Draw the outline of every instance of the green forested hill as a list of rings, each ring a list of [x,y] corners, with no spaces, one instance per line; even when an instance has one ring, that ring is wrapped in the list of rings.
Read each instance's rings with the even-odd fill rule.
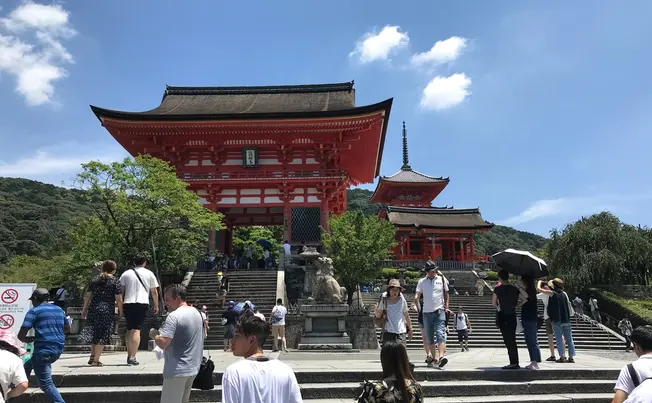
[[[10,178],[0,178],[0,263],[6,262],[11,256],[21,254],[33,256],[44,254],[59,245],[64,235],[76,218],[90,213],[90,209],[80,192],[26,179]]]
[[[68,189],[25,179],[7,178],[0,178],[0,263],[4,263],[12,256],[21,254],[33,256],[45,254],[60,245],[65,233],[75,220],[90,213],[90,207],[80,191]],[[496,225],[491,231],[476,235],[476,254],[491,254],[508,247],[533,251],[543,249],[547,238],[508,227]],[[379,206],[368,201],[373,192],[363,189],[351,189],[347,191],[348,209],[361,211],[368,215],[377,214]]]
[[[534,234],[517,230],[513,228],[499,225],[496,225],[488,232],[477,234],[475,238],[475,246],[476,254],[481,255],[489,255],[504,249],[509,248],[532,251],[537,251],[543,248],[547,239],[541,236]],[[347,201],[348,209],[361,211],[365,214],[376,214],[381,206],[368,202],[373,192],[365,189],[349,189],[347,192]]]

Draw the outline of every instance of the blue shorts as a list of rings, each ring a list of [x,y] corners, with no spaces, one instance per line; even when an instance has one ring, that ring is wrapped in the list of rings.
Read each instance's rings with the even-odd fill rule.
[[[446,315],[444,310],[441,310],[433,312],[423,312],[423,318],[425,337],[425,344],[431,345],[446,342]]]

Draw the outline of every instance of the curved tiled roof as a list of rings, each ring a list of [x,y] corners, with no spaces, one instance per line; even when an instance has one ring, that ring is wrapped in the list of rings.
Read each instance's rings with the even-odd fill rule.
[[[486,222],[482,217],[478,208],[464,209],[460,209],[429,207],[403,207],[389,206],[386,208],[388,220],[393,224],[397,226],[409,226],[425,228],[452,229],[477,229],[492,228],[493,224]]]
[[[407,183],[430,183],[449,182],[449,178],[439,177],[433,177],[414,171],[410,169],[403,169],[393,175],[386,177],[382,177],[381,180],[390,182]]]

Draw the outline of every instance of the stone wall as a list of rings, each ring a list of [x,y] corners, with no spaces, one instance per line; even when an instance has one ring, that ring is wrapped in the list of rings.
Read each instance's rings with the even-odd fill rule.
[[[372,317],[368,315],[348,315],[346,318],[346,329],[351,341],[353,348],[361,350],[374,349],[378,349],[378,343]],[[286,339],[288,348],[297,348],[300,341],[304,326],[304,319],[302,315],[286,315]]]
[[[346,328],[354,349],[365,350],[371,350],[379,348],[375,328],[373,322],[373,318],[369,315],[348,315],[346,318]]]
[[[652,298],[652,286],[628,285],[623,285],[615,287],[608,285],[598,286],[594,288],[602,289],[610,292],[621,297],[630,298]]]

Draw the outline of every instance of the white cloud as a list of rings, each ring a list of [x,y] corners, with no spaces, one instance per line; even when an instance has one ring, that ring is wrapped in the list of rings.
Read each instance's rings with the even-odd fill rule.
[[[470,88],[472,80],[463,73],[458,73],[447,77],[437,76],[430,81],[424,89],[420,104],[421,108],[427,110],[441,110],[453,107],[463,102],[467,96],[471,94]]]
[[[460,37],[454,36],[442,41],[437,41],[429,51],[421,53],[417,53],[412,56],[411,61],[412,65],[416,67],[421,67],[425,66],[434,67],[452,62],[459,57],[467,46],[467,39]]]
[[[539,200],[532,204],[519,214],[502,221],[501,224],[511,226],[518,225],[542,219],[554,217],[570,217],[577,219],[582,216],[590,215],[604,211],[617,211],[625,210],[630,206],[640,203],[647,204],[652,197],[652,194],[632,194],[628,195],[618,194],[613,195],[599,195],[587,197],[565,197],[554,199]]]
[[[60,40],[72,38],[77,32],[69,24],[69,14],[60,4],[43,5],[27,1],[19,6],[5,17],[0,19],[0,73],[5,73],[16,78],[16,91],[21,94],[29,105],[38,105],[52,103],[55,91],[54,83],[67,76],[67,72],[62,65],[74,63],[73,57],[66,49]]]
[[[361,63],[367,63],[379,60],[387,60],[390,54],[401,48],[406,46],[409,42],[409,35],[405,32],[401,32],[399,26],[392,26],[386,25],[378,34],[370,33],[365,34],[356,44],[355,50],[348,55],[352,58],[358,56]]]
[[[74,174],[80,170],[83,163],[94,160],[102,161],[107,163],[120,160],[126,156],[123,151],[121,152],[118,146],[107,149],[100,146],[83,146],[73,143],[67,143],[48,148],[35,151],[33,155],[21,157],[11,162],[6,162],[0,161],[0,177],[19,177],[33,179],[53,178],[65,174]]]

